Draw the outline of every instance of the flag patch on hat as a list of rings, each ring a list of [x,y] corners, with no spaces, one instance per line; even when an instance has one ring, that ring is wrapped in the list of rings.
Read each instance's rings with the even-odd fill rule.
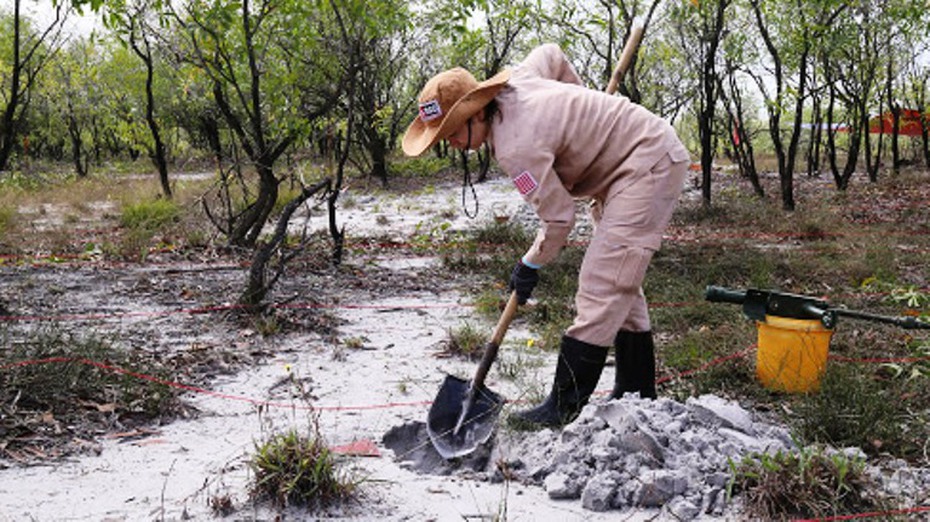
[[[538,183],[528,170],[523,172],[512,180],[521,195],[526,195],[534,191],[538,187]]]
[[[432,100],[419,104],[419,111],[420,119],[424,122],[430,121],[442,116],[442,110],[437,99]]]

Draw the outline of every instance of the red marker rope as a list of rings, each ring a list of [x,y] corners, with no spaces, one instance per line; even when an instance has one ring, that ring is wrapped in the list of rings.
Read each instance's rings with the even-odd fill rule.
[[[181,390],[223,399],[250,403],[258,406],[304,410],[325,411],[349,411],[383,409],[398,407],[429,405],[432,401],[400,402],[372,405],[348,406],[318,406],[300,405],[256,399],[249,397],[218,392],[195,386],[181,383],[126,369],[121,367],[83,358],[56,357],[42,359],[21,361],[0,366],[0,370],[7,370],[21,367],[57,363],[77,363],[155,383]]]
[[[433,402],[427,401],[397,402],[369,405],[339,406],[305,406],[257,399],[244,396],[218,392],[201,387],[169,380],[105,363],[84,358],[60,357],[50,357],[41,359],[27,360],[0,365],[0,371],[30,366],[60,363],[78,363],[118,374],[130,376],[139,379],[190,392],[222,399],[245,402],[259,406],[322,411],[355,411],[385,409],[400,407],[427,406]],[[708,361],[700,366],[677,374],[658,378],[655,383],[659,384],[686,377],[699,373],[732,360],[742,358],[757,349],[755,344],[743,350]],[[855,359],[830,355],[830,357],[843,362],[864,363],[880,362],[878,363],[896,362],[905,363],[927,361],[930,357]],[[597,394],[602,394],[607,392],[601,391]]]
[[[326,411],[355,411],[385,409],[398,407],[429,406],[433,401],[396,402],[370,405],[338,406],[308,406],[263,400],[237,395],[218,392],[197,386],[182,383],[161,378],[109,364],[84,358],[60,357],[50,357],[41,359],[19,361],[0,366],[0,371],[30,366],[63,363],[76,363],[90,366],[103,370],[198,394],[229,400],[244,402],[260,406],[303,410]],[[753,346],[740,352],[712,360],[695,369],[682,372],[680,374],[659,379],[657,383],[664,382],[677,378],[685,377],[731,360],[744,356],[756,348]]]

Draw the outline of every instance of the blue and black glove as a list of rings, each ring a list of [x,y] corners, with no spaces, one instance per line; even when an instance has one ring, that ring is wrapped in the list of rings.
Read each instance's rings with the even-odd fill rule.
[[[522,261],[518,261],[514,267],[510,278],[509,289],[512,291],[516,291],[519,305],[526,304],[539,280],[538,270],[526,265]]]

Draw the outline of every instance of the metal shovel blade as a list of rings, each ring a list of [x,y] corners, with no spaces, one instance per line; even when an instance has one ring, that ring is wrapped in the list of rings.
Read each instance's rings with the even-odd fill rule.
[[[429,411],[427,422],[427,430],[434,447],[443,458],[448,460],[469,454],[489,439],[494,429],[498,415],[504,403],[503,398],[483,385],[474,391],[473,397],[470,397],[471,387],[470,382],[452,375],[447,375]]]

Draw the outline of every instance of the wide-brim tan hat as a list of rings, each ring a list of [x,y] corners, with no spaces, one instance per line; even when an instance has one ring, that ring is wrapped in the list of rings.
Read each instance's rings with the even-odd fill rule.
[[[438,74],[428,81],[418,97],[419,107],[418,115],[406,130],[402,143],[403,152],[410,156],[418,156],[442,139],[446,139],[470,118],[488,104],[506,84],[510,77],[510,70],[505,70],[482,82],[478,82],[471,73],[461,67],[457,67]]]

